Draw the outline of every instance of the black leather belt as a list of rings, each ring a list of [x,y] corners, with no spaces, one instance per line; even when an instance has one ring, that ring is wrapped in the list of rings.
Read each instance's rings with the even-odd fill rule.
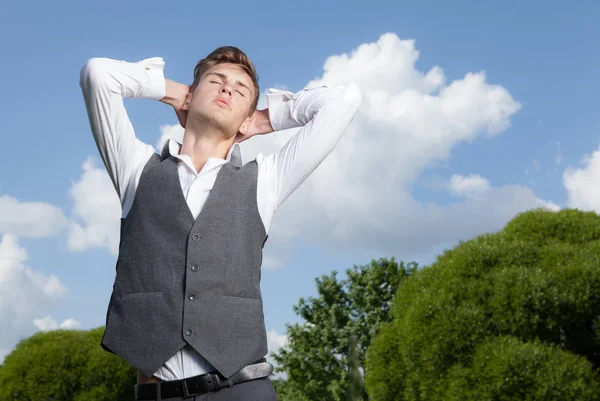
[[[156,400],[159,392],[161,399],[165,399],[177,397],[190,397],[204,394],[237,384],[256,379],[267,377],[273,372],[273,366],[263,358],[256,363],[246,366],[228,379],[225,378],[217,372],[213,373],[209,373],[180,380],[141,384],[135,386],[135,400]]]

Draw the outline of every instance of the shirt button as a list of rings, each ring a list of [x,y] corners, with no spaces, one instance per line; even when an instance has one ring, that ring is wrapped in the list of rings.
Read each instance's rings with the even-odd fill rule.
[[[193,234],[192,239],[195,241],[199,240],[200,238],[199,234]]]
[[[188,298],[191,302],[192,301],[196,299],[196,295],[192,293],[193,294],[189,294]]]
[[[197,265],[192,265],[191,269],[193,272],[197,272],[199,270],[199,266]]]
[[[193,330],[189,328],[185,331],[185,333],[187,336],[191,336],[193,334]]]

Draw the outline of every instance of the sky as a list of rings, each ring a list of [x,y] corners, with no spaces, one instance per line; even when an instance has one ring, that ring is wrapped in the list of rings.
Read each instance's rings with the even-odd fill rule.
[[[161,2],[152,0],[87,2],[4,2],[0,8],[1,139],[5,146],[0,167],[0,361],[21,340],[40,330],[67,328],[89,329],[103,325],[114,278],[121,208],[92,138],[79,83],[79,70],[90,57],[105,57],[133,62],[156,56],[165,58],[165,77],[190,84],[195,63],[220,45],[236,45],[245,51],[257,65],[261,89],[282,88],[292,91],[323,84],[356,83],[364,94],[362,107],[337,148],[275,214],[264,254],[262,288],[270,351],[275,351],[286,343],[285,325],[300,321],[291,308],[303,297],[315,296],[315,278],[385,257],[431,265],[442,251],[481,234],[500,230],[516,214],[539,207],[555,210],[570,208],[600,212],[600,146],[599,80],[600,4],[592,1],[448,1],[211,2]],[[139,139],[155,146],[163,139],[184,134],[171,107],[156,101],[127,98],[125,105]],[[254,138],[243,144],[244,161],[278,150],[294,133],[294,129]]]

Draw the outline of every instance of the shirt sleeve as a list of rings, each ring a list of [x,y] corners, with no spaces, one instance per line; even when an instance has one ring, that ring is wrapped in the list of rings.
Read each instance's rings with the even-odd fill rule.
[[[82,66],[80,73],[80,83],[93,136],[102,159],[122,203],[130,181],[144,165],[154,152],[153,147],[140,141],[136,136],[124,106],[123,98],[142,98],[158,100],[164,98],[166,90],[163,69],[165,63],[161,57],[155,57],[136,62],[129,62],[103,58],[91,58]]]
[[[270,179],[270,188],[273,210],[277,209],[285,199],[295,191],[332,151],[338,143],[344,132],[356,115],[362,102],[362,94],[357,85],[349,84],[303,90],[294,94],[290,92],[271,89],[267,95],[270,122],[275,131],[297,127],[302,127],[279,151],[265,157],[263,163]]]

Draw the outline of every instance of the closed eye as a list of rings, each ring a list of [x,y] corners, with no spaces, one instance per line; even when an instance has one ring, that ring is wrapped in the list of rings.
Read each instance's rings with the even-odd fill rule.
[[[238,90],[235,91],[237,92],[243,97],[245,97],[245,95],[241,92]]]

